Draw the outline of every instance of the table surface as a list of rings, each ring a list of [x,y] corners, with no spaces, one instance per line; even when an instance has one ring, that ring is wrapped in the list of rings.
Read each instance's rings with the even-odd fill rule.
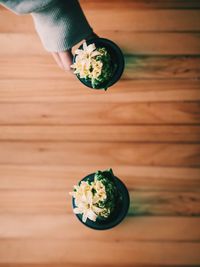
[[[30,16],[17,16],[0,7],[0,267],[19,267],[108,266],[200,266],[200,130],[200,1],[168,0],[164,1],[110,0],[82,0],[81,2],[89,21],[99,35],[113,40],[119,44],[125,54],[126,68],[121,80],[106,92],[91,90],[83,86],[74,76],[59,69],[49,54],[44,51],[36,34]],[[77,181],[89,173],[111,167],[129,189],[131,201],[128,217],[118,226],[108,231],[97,231],[84,227],[72,213],[69,192]]]

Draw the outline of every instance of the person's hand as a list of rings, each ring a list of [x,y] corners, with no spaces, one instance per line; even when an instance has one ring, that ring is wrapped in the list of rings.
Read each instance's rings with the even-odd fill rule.
[[[71,69],[72,62],[73,56],[71,50],[66,50],[68,51],[58,52],[53,52],[52,54],[56,62],[60,68],[66,71],[70,71]]]
[[[60,52],[53,52],[52,54],[55,60],[59,67],[65,71],[72,71],[71,66],[73,62],[72,63],[73,59],[73,55],[71,49],[66,51]],[[95,33],[92,33],[91,35],[86,38],[86,40],[87,40],[98,37]]]

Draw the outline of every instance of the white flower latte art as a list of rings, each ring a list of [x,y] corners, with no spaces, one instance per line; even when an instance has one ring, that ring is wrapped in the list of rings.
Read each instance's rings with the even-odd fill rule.
[[[74,191],[69,193],[74,197],[76,207],[73,210],[75,214],[83,214],[82,219],[83,222],[86,222],[87,218],[93,221],[97,221],[96,220],[99,215],[106,217],[109,215],[110,211],[103,208],[99,207],[98,203],[105,201],[107,197],[105,187],[102,182],[97,180],[98,179],[94,179],[94,180],[90,185],[89,183],[85,181],[81,181],[80,185],[75,185],[74,187]]]
[[[79,79],[84,79],[91,82],[92,87],[95,88],[97,87],[104,82],[109,80],[112,75],[112,71],[111,60],[110,56],[106,49],[104,47],[98,48],[97,49],[94,43],[88,45],[84,41],[82,48],[75,51],[75,60],[73,65],[71,65],[71,68],[74,69],[74,74],[78,75]]]

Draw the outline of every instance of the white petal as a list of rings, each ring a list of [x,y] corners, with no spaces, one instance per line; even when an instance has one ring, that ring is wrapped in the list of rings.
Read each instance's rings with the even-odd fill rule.
[[[91,57],[94,57],[98,55],[100,55],[102,54],[98,51],[94,51],[91,53]]]
[[[79,49],[76,49],[75,52],[76,55],[80,55],[79,54],[83,53],[83,50]]]
[[[83,212],[78,208],[74,208],[73,210],[75,214],[79,214]]]
[[[87,216],[90,220],[95,221],[96,221],[97,215],[91,210],[89,210],[87,214]]]
[[[87,51],[87,47],[88,49],[86,42],[84,42],[83,45],[83,50],[86,51]]]
[[[86,222],[87,218],[87,213],[83,213],[82,220],[84,223]]]
[[[85,62],[85,66],[88,71],[90,68],[90,60],[86,60]]]
[[[85,194],[82,194],[81,198],[82,202],[87,202],[87,199]]]
[[[81,202],[79,198],[75,197],[77,198],[74,198],[75,205],[78,207],[79,205],[80,207],[80,202]]]
[[[93,205],[93,207],[92,208],[95,213],[98,214],[104,210],[100,208]]]
[[[85,181],[81,181],[81,186],[88,186],[88,183]]]
[[[93,197],[93,204],[95,204],[99,202],[99,200],[100,200],[98,195],[96,193]]]
[[[94,43],[92,44],[91,44],[87,47],[87,51],[89,54],[93,52],[96,48]]]

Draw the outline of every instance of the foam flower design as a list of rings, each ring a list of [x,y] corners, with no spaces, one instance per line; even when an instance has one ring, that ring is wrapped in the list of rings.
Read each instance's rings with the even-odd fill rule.
[[[91,79],[93,75],[96,77],[101,74],[101,72],[102,64],[100,64],[94,58],[99,55],[101,55],[101,53],[96,50],[95,44],[91,44],[87,46],[86,42],[84,42],[83,45],[83,49],[78,49],[75,51],[76,59],[75,63],[71,66],[74,70],[75,69],[74,73],[80,75],[80,78],[85,78],[90,77]]]
[[[87,219],[94,221],[99,217],[103,218],[107,218],[110,214],[113,208],[114,197],[116,193],[116,189],[113,183],[104,177],[99,175],[98,171],[95,176],[93,181],[81,181],[79,185],[74,185],[74,191],[69,193],[74,199],[75,206],[73,210],[75,214],[82,214],[82,221],[85,223]],[[108,189],[105,188],[108,187]]]
[[[94,89],[98,84],[103,82],[109,79],[112,72],[111,69],[111,60],[110,56],[105,48],[96,48],[95,44],[93,43],[88,45],[84,41],[82,48],[83,49],[77,49],[75,52],[75,59],[74,64],[71,65],[71,68],[74,69],[74,73],[80,77],[80,79],[90,80],[91,84]]]
[[[89,60],[94,57],[101,54],[101,53],[96,50],[96,47],[94,43],[87,46],[87,44],[85,41],[83,44],[83,49],[77,49],[75,52],[75,53],[80,59]]]

